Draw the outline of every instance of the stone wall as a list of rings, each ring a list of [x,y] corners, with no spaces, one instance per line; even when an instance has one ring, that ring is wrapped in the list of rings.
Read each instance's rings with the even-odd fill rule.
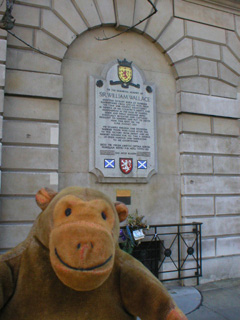
[[[170,176],[175,179],[171,189],[167,189],[168,199],[173,199],[174,207],[165,202],[160,216],[164,221],[186,222],[203,221],[203,248],[204,260],[203,267],[204,281],[215,279],[239,276],[240,246],[239,218],[240,214],[240,161],[239,132],[240,102],[239,76],[240,72],[240,6],[238,1],[176,0],[157,0],[156,4],[158,11],[152,18],[139,25],[134,32],[118,37],[119,48],[127,43],[127,37],[133,37],[133,42],[141,38],[145,45],[159,52],[158,70],[160,74],[165,66],[169,70],[168,75],[170,91],[176,90],[176,104],[168,103],[169,96],[168,87],[159,82],[158,89],[164,89],[158,97],[159,110],[166,104],[165,114],[172,122],[165,122],[160,112],[158,118],[159,138],[164,144],[159,146],[159,174],[153,177],[150,184],[145,185],[119,186],[132,189],[133,199],[132,210],[144,194],[158,200],[157,188],[165,184],[170,187]],[[46,186],[56,189],[82,181],[92,187],[96,187],[94,178],[87,171],[88,158],[84,156],[84,168],[71,166],[61,152],[72,152],[67,146],[69,135],[76,136],[79,132],[67,127],[71,120],[68,108],[72,110],[71,115],[86,117],[87,95],[82,90],[87,90],[87,82],[79,91],[66,84],[72,79],[66,70],[70,53],[74,53],[74,46],[95,34],[104,37],[101,26],[112,26],[106,31],[108,36],[144,18],[151,10],[146,0],[24,0],[16,2],[12,13],[17,22],[12,32],[31,45],[44,51],[45,56],[35,52],[17,39],[4,31],[0,32],[0,111],[1,183],[1,208],[0,241],[1,253],[23,240],[39,211],[34,203],[34,195],[39,188]],[[104,62],[104,51],[98,51],[100,59],[95,55],[95,70],[98,74],[105,63],[118,58],[116,50],[112,55],[110,50]],[[151,200],[146,216],[157,220],[157,205]],[[83,107],[80,114],[75,102],[70,106],[67,97],[78,97],[82,99],[77,106]],[[139,53],[134,51],[128,52],[126,48],[125,54],[142,64]],[[147,80],[159,81],[158,73],[149,72]],[[87,144],[88,135],[84,129],[85,135],[80,135],[79,144]],[[167,168],[169,157],[173,155],[173,164]],[[79,58],[84,61],[84,50]],[[112,187],[104,185],[106,192]],[[110,39],[106,45],[111,48]],[[145,48],[142,57],[148,53]],[[60,123],[60,144],[58,137]],[[85,75],[89,73],[85,65]],[[4,4],[0,9],[4,13]]]

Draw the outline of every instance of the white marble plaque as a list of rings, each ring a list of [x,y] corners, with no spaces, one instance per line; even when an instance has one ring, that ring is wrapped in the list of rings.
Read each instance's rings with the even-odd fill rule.
[[[90,76],[90,86],[89,93],[90,111],[89,115],[90,121],[90,172],[94,173],[97,177],[99,182],[121,182],[144,183],[148,182],[151,176],[157,172],[156,141],[156,119],[155,96],[155,87],[153,83],[147,83],[141,70],[133,64],[135,63],[120,59],[109,64],[100,77],[94,76]]]

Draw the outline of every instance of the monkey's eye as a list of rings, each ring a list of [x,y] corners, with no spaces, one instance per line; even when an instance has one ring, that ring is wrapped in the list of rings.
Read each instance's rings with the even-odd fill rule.
[[[107,218],[106,214],[104,213],[106,212],[102,212],[101,214],[103,219],[106,220]]]
[[[71,208],[67,208],[65,211],[65,215],[68,217],[72,212]]]

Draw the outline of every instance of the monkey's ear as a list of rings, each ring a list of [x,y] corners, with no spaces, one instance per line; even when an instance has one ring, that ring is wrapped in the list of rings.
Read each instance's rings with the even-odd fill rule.
[[[125,220],[126,220],[126,219],[128,216],[128,209],[126,205],[124,203],[120,202],[115,202],[115,207],[119,217],[119,221],[121,222]]]
[[[45,210],[50,202],[55,196],[58,193],[53,190],[48,188],[41,188],[37,193],[35,197],[37,205],[43,210]]]

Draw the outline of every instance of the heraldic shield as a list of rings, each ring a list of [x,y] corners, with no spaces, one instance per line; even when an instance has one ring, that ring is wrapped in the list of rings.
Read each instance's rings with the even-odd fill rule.
[[[127,83],[131,82],[133,74],[132,68],[131,66],[131,62],[129,62],[125,59],[122,61],[118,60],[119,63],[118,68],[118,76],[121,82],[122,81],[123,83]]]
[[[133,159],[129,158],[120,158],[120,167],[121,171],[125,174],[129,174],[132,171],[133,167]]]

